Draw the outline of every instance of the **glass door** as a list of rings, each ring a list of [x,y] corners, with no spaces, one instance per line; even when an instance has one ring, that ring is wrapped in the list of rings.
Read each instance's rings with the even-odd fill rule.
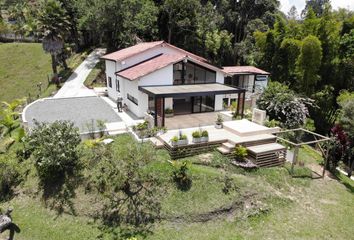
[[[197,97],[192,97],[193,108],[192,111],[193,113],[197,113],[201,112],[201,97],[199,96],[195,96]]]
[[[192,97],[192,102],[193,106],[192,111],[194,113],[211,112],[214,111],[215,96],[194,96],[196,97]]]

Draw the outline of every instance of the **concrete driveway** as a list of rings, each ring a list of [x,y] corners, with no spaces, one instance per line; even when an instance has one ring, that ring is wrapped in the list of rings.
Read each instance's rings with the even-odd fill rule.
[[[68,120],[73,122],[76,127],[78,127],[81,133],[91,131],[87,125],[93,121],[94,123],[98,120],[102,120],[108,123],[119,122],[123,123],[121,119],[109,105],[99,97],[95,96],[93,97],[58,98],[50,98],[40,99],[30,104],[24,109],[22,117],[24,123],[31,129],[34,125],[34,121],[51,123],[57,120]],[[97,130],[96,123],[94,124],[95,130]]]
[[[99,48],[92,51],[84,61],[76,68],[72,74],[66,81],[62,87],[53,98],[62,98],[75,97],[92,96],[96,95],[92,89],[89,89],[83,84],[89,74],[98,62],[100,57],[106,52],[106,49]]]

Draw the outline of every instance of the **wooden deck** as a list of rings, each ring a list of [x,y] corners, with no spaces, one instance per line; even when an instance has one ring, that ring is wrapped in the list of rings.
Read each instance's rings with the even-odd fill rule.
[[[267,167],[278,166],[283,165],[286,159],[286,149],[284,146],[277,143],[267,143],[269,144],[265,144],[247,147],[249,159],[254,162],[257,166],[262,167]]]

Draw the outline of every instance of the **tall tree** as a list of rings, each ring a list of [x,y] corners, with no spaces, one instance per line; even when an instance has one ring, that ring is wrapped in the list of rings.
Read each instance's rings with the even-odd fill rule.
[[[319,79],[318,71],[320,67],[322,56],[322,52],[321,43],[317,37],[310,35],[303,40],[301,49],[299,57],[297,63],[297,67],[298,69],[300,90],[308,96],[312,94],[317,83]]]
[[[330,4],[330,0],[306,0],[306,4],[304,9],[301,14],[303,16],[305,16],[309,10],[310,9],[312,9],[316,15],[316,16],[320,17],[323,14],[325,6],[329,4]]]
[[[287,18],[290,20],[294,20],[298,19],[299,16],[297,10],[295,6],[293,5],[290,9],[287,15]]]
[[[178,46],[184,46],[185,49],[191,50],[196,49],[197,37],[197,32],[199,29],[201,35],[206,34],[205,27],[201,25],[198,27],[198,16],[201,9],[201,5],[199,0],[165,0],[161,8],[162,14],[161,18],[165,23],[166,28],[165,32],[167,33],[166,40],[170,43],[174,44]],[[209,10],[210,15],[210,6],[207,6],[206,12]]]
[[[90,1],[79,2],[79,11],[80,17],[79,24],[81,30],[88,30],[98,39],[103,38],[103,40],[107,45],[107,51],[110,52],[133,44],[142,39],[147,41],[152,40],[156,37],[157,30],[156,25],[158,9],[151,0],[94,0]]]
[[[69,32],[70,24],[66,11],[62,8],[62,4],[56,0],[47,0],[41,2],[39,11],[38,12],[38,18],[39,29],[43,37],[42,43],[44,51],[51,54],[52,62],[52,68],[55,80],[58,74],[57,67],[60,60],[66,69],[67,67],[65,59],[63,55],[64,41],[65,35]]]

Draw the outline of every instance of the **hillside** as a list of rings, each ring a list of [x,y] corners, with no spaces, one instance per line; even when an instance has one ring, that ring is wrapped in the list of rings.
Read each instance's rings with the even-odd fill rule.
[[[147,170],[155,175],[161,184],[160,192],[155,192],[161,203],[161,219],[154,224],[147,235],[136,233],[137,240],[146,239],[156,240],[169,239],[269,239],[349,239],[354,235],[352,224],[354,219],[353,204],[353,183],[339,181],[333,176],[327,176],[323,179],[312,173],[309,168],[321,171],[318,163],[321,159],[320,155],[309,148],[303,148],[300,153],[301,159],[305,161],[307,167],[296,167],[295,177],[291,177],[288,171],[290,166],[262,169],[248,172],[230,165],[228,159],[216,152],[212,152],[183,159],[190,163],[189,173],[192,178],[192,184],[190,190],[178,190],[171,179],[173,169],[169,162],[170,158],[166,150],[158,150],[156,159],[149,164]],[[105,232],[99,220],[93,220],[102,207],[101,198],[93,192],[87,190],[83,184],[76,191],[76,195],[73,200],[75,211],[74,216],[66,211],[60,215],[46,207],[38,194],[37,181],[34,173],[30,171],[24,182],[19,186],[13,199],[0,205],[4,210],[9,206],[14,207],[14,220],[21,228],[21,233],[16,235],[16,239],[97,239],[99,235],[105,239],[114,239],[112,230]],[[122,135],[115,138],[112,149],[124,148],[133,143],[130,135]],[[225,176],[229,176],[231,183],[228,194],[224,192],[225,184]],[[85,179],[89,180],[88,175],[95,170],[91,170],[84,173]],[[91,150],[86,149],[90,155]]]
[[[37,84],[41,82],[42,86],[40,97],[46,97],[56,90],[56,86],[53,84],[48,84],[48,76],[51,76],[52,72],[51,65],[51,59],[49,54],[45,54],[40,43],[0,43],[0,101],[11,101],[18,98],[22,98],[31,96],[32,100],[38,97],[39,91]],[[68,70],[61,69],[59,66],[58,70],[59,74],[64,80],[68,78],[72,72],[82,61],[86,56],[88,52],[85,51],[73,54],[67,60]]]
[[[27,97],[29,93],[33,96],[38,95],[38,88],[36,85],[41,82],[44,90],[48,87],[47,75],[51,73],[50,56],[49,54],[45,54],[40,43],[7,43],[5,44],[0,44],[0,101],[10,101],[22,97]]]

